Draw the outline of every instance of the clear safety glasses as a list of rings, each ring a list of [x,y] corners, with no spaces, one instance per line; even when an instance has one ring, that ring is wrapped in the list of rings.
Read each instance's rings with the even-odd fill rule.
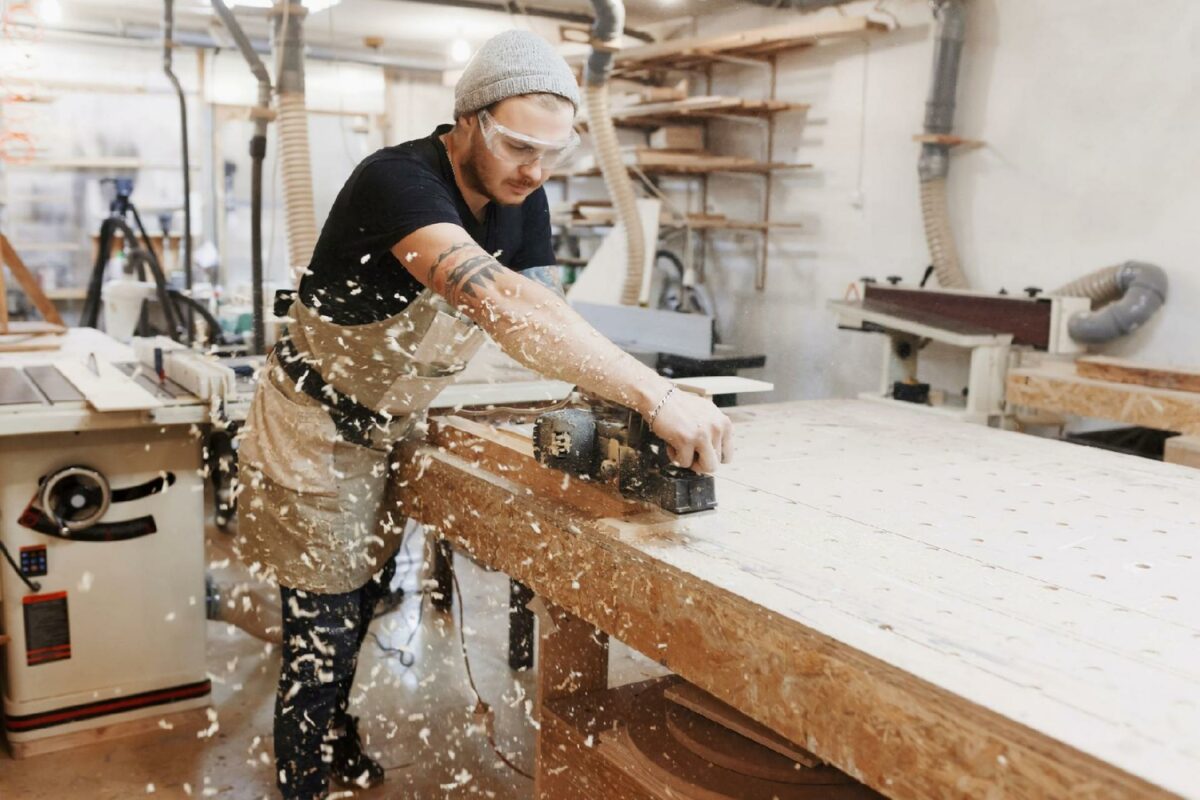
[[[578,145],[580,140],[578,133],[572,130],[570,137],[565,141],[551,142],[538,139],[509,129],[495,120],[486,109],[478,112],[478,117],[485,142],[492,154],[505,161],[524,166],[540,162],[543,168],[552,170],[565,163]]]

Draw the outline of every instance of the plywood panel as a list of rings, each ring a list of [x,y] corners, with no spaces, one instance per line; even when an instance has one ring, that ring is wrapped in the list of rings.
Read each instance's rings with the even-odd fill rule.
[[[518,474],[487,476],[445,454],[425,453],[415,510],[524,583],[656,659],[721,699],[881,791],[896,797],[1096,797],[1200,796],[1193,777],[1200,773],[1200,592],[1193,588],[1200,551],[1200,478],[1190,470],[854,401],[766,405],[736,410],[738,459],[717,475],[718,511],[664,522],[587,519],[513,488]],[[462,517],[464,501],[486,522]]]

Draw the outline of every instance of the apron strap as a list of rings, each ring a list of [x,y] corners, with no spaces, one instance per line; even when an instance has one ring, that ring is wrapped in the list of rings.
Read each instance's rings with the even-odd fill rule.
[[[339,434],[347,441],[365,447],[372,446],[372,429],[376,427],[386,430],[393,421],[392,417],[380,414],[339,392],[326,382],[321,375],[302,358],[296,350],[289,336],[284,336],[275,344],[275,353],[277,362],[286,375],[296,383],[295,388],[319,402],[329,414]]]

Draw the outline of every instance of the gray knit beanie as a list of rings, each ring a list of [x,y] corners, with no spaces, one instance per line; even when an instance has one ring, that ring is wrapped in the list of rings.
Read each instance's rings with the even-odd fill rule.
[[[548,93],[563,97],[579,108],[580,96],[576,79],[565,61],[546,40],[531,32],[520,30],[510,30],[495,36],[483,44],[467,65],[455,88],[454,119],[474,112],[510,97],[533,93]]]

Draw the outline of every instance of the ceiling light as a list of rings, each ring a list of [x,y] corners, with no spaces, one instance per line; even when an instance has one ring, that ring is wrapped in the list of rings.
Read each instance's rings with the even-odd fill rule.
[[[42,23],[55,24],[62,22],[62,9],[59,0],[41,0],[37,5],[37,15]]]
[[[449,57],[454,63],[461,64],[465,64],[470,58],[472,54],[472,49],[470,43],[462,37],[458,37],[452,41],[449,47]]]
[[[307,9],[310,14],[318,13],[339,4],[341,0],[303,0],[303,6]],[[232,0],[230,5],[235,7],[254,8],[263,8],[268,9],[273,8],[276,4],[275,0]]]

